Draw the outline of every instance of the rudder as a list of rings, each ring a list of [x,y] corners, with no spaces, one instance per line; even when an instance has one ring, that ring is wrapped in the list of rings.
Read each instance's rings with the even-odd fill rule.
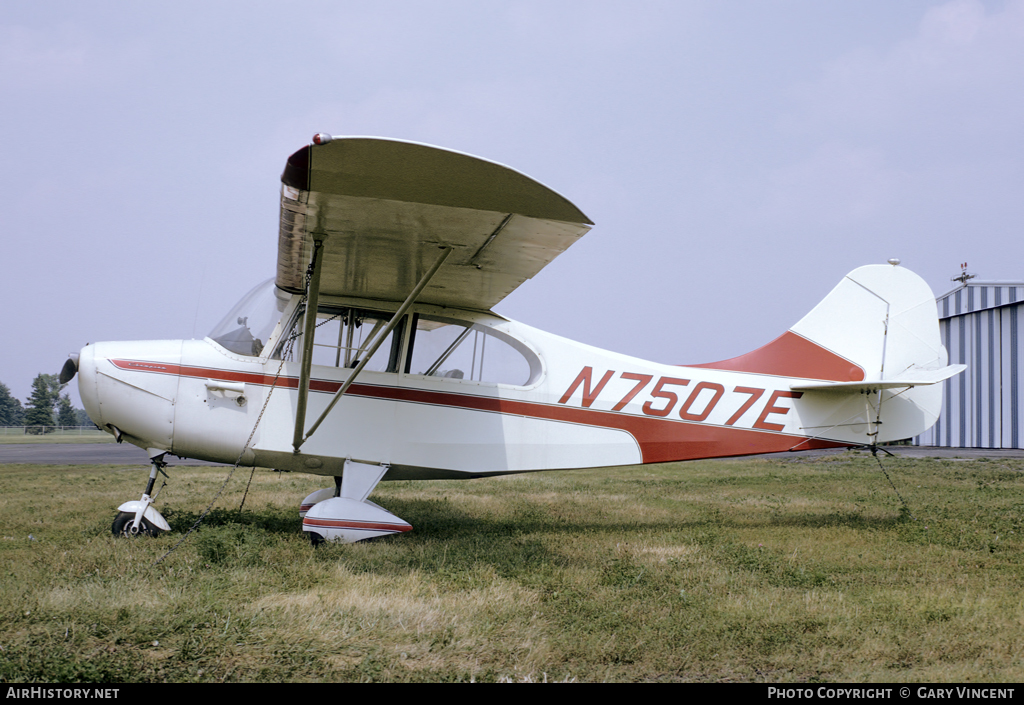
[[[947,364],[947,353],[941,342],[934,295],[926,282],[910,270],[894,265],[867,265],[852,271],[810,312],[789,330],[794,333],[837,355],[854,363],[864,371],[864,379],[895,379],[912,369],[939,369]]]

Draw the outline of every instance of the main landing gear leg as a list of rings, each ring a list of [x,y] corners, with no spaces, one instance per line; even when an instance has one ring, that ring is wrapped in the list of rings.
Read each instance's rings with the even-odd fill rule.
[[[350,460],[345,461],[342,477],[335,477],[335,489],[324,489],[304,499],[303,506],[312,501],[303,518],[303,531],[309,534],[311,543],[315,546],[326,540],[344,543],[350,543],[411,530],[411,525],[366,498],[386,473],[390,465],[359,462]]]
[[[170,530],[170,526],[158,511],[152,507],[154,499],[152,494],[158,472],[167,476],[163,469],[167,464],[162,460],[167,452],[152,448],[148,450],[151,460],[151,469],[146,489],[140,500],[127,502],[118,507],[119,512],[112,525],[111,529],[114,536],[121,536],[128,537],[141,535],[156,536],[161,532]]]

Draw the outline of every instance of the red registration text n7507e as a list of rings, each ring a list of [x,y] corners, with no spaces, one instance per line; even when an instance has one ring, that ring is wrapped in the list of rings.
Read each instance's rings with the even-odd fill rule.
[[[647,416],[678,419],[698,423],[705,422],[721,403],[731,414],[721,425],[734,426],[756,406],[757,415],[750,428],[769,431],[783,431],[784,417],[790,410],[789,406],[779,405],[784,398],[799,399],[803,393],[774,389],[764,402],[765,388],[736,386],[729,390],[720,383],[699,380],[691,385],[692,380],[667,376],[659,377],[648,392],[644,393],[655,378],[649,374],[622,372],[617,378],[626,381],[628,385],[611,383],[615,376],[615,370],[605,371],[596,382],[593,367],[585,366],[559,399],[558,404],[568,404],[579,389],[582,408],[592,408],[603,392],[606,399],[618,397],[611,410],[622,411],[638,397],[643,400],[640,411]]]

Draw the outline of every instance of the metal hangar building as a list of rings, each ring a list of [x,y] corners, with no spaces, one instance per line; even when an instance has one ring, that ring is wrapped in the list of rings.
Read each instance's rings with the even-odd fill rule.
[[[930,430],[914,439],[914,445],[954,447],[993,448],[1021,448],[1024,441],[1024,376],[1022,368],[1022,353],[1024,349],[1024,282],[972,281],[966,273],[955,279],[960,285],[937,299],[940,333],[949,355],[949,363],[965,363],[968,367],[966,371],[944,382],[943,406],[938,422]]]

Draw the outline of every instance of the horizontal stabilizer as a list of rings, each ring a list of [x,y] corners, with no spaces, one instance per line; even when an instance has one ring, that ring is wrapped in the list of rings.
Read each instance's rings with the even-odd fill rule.
[[[853,382],[812,382],[795,384],[790,386],[792,391],[810,392],[829,391],[849,393],[859,393],[863,391],[876,391],[880,389],[909,388],[919,386],[937,384],[962,372],[968,367],[964,364],[954,364],[937,369],[928,369],[912,367],[904,371],[898,378],[886,379],[869,379]]]

